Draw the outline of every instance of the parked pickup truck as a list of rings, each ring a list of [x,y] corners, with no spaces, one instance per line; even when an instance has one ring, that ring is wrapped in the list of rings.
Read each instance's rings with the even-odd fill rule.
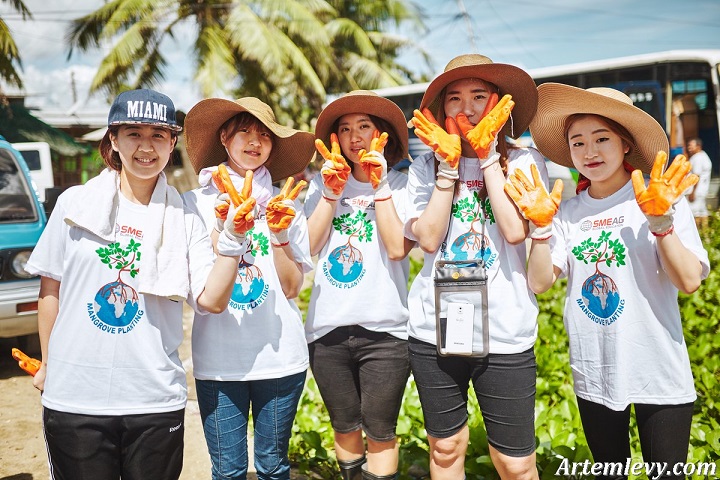
[[[32,186],[30,172],[21,154],[0,135],[0,337],[12,337],[38,333],[37,314],[40,279],[28,274],[25,270],[26,263],[46,224],[46,214],[40,201]]]

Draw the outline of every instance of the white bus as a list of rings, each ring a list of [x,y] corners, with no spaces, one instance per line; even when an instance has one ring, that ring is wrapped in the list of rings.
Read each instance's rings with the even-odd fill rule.
[[[618,89],[630,96],[636,105],[650,114],[666,129],[671,145],[671,157],[682,152],[689,138],[698,137],[703,140],[703,148],[713,161],[713,177],[720,177],[720,50],[673,50],[668,51],[566,65],[527,70],[537,83],[554,82],[585,88],[604,86]],[[430,83],[420,83],[403,86],[374,90],[379,94],[392,100],[399,105],[408,119],[412,117],[413,110],[419,107],[423,94]],[[426,148],[411,132],[410,151],[414,158]],[[714,178],[715,186],[720,178]],[[716,186],[710,195],[715,195]]]

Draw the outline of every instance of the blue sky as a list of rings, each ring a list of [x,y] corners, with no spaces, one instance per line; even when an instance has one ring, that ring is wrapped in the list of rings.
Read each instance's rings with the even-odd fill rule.
[[[399,61],[415,71],[431,78],[442,70],[447,62],[456,55],[473,52],[485,54],[497,62],[510,63],[527,69],[674,49],[720,48],[720,0],[604,0],[600,2],[577,0],[410,0],[426,11],[428,32],[418,32],[406,26],[400,29],[400,33],[415,39],[418,46],[431,54],[432,62],[429,66],[421,63],[417,54],[411,51],[405,52]],[[23,73],[29,105],[49,109],[70,109],[76,99],[80,109],[106,108],[107,99],[87,96],[88,85],[107,48],[80,55],[76,53],[68,60],[63,38],[69,20],[89,13],[103,4],[103,0],[24,0],[36,20],[23,23],[16,14],[12,14],[6,2],[0,3],[0,16],[8,23],[19,46],[23,62]],[[167,81],[157,88],[175,100],[178,107],[186,110],[199,100],[199,93],[193,85],[191,68],[187,60],[189,47],[181,41],[163,46],[172,67],[167,73]]]

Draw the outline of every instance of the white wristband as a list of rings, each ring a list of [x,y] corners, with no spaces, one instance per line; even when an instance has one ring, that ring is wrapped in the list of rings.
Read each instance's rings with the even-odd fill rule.
[[[658,216],[646,215],[648,222],[648,227],[651,232],[656,234],[661,233],[668,231],[673,224],[673,216],[675,212],[674,206],[671,206],[665,215]]]
[[[289,237],[288,230],[284,229],[276,232],[270,230],[270,238],[272,246],[283,246],[289,243]]]
[[[529,225],[530,231],[529,237],[534,240],[544,240],[548,239],[553,235],[552,228],[552,224],[547,225],[543,227],[538,227],[531,221],[529,221]]]
[[[226,229],[219,233],[217,244],[217,248],[218,254],[225,256],[232,257],[240,256],[245,253],[246,249],[245,243],[246,239],[246,235],[233,235]]]
[[[377,188],[374,193],[374,200],[385,200],[392,197],[392,190],[389,185],[387,178],[384,178],[379,184]]]
[[[443,157],[436,153],[435,152],[435,157],[439,163],[438,165],[437,178],[445,178],[454,181],[459,178],[459,173],[458,169],[453,169],[447,162]]]

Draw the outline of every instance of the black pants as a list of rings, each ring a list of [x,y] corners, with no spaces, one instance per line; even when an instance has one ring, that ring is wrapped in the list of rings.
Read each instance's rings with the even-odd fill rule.
[[[633,404],[635,412],[643,458],[643,462],[665,462],[670,470],[675,464],[687,462],[691,423],[693,414],[693,403],[677,405],[663,405]],[[630,405],[624,411],[615,411],[597,403],[577,398],[578,405],[585,435],[595,463],[624,463],[631,457],[630,438]],[[596,479],[627,478],[622,476],[597,476]],[[663,479],[685,478],[685,476],[664,475]]]
[[[60,412],[45,408],[42,413],[52,479],[57,480],[128,480],[177,480],[180,475],[183,460],[184,410],[162,413],[116,416],[83,415]]]

